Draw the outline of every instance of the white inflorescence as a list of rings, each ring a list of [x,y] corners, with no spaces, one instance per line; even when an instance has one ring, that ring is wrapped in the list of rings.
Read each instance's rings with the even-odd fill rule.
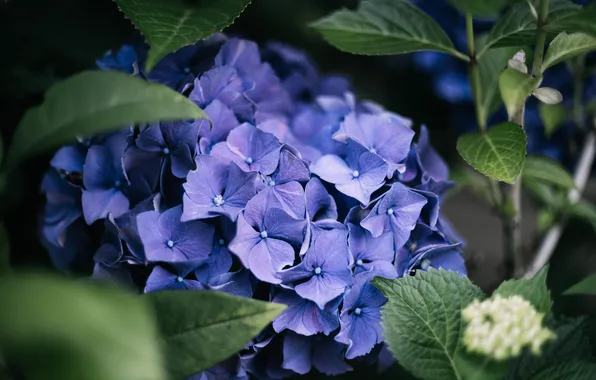
[[[463,341],[468,350],[500,360],[516,357],[521,354],[524,347],[529,347],[533,355],[539,355],[544,343],[557,337],[552,331],[541,326],[545,314],[540,313],[526,300],[520,296],[516,295],[505,298],[498,295],[482,302],[475,300],[462,311],[462,316],[467,325],[464,332]]]

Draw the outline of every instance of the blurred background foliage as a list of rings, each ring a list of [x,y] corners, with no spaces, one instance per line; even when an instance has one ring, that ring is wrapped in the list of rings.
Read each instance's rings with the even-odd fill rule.
[[[5,142],[9,141],[15,127],[27,108],[40,102],[46,88],[52,83],[82,70],[95,68],[95,60],[106,52],[134,39],[137,34],[128,20],[119,12],[115,3],[109,0],[0,0],[0,109],[2,134]],[[458,126],[453,124],[455,108],[435,95],[431,76],[418,68],[412,55],[393,57],[368,57],[341,53],[323,41],[307,24],[341,7],[356,8],[358,0],[255,0],[226,33],[254,40],[260,43],[274,40],[286,43],[307,51],[323,72],[344,74],[352,78],[358,97],[375,101],[393,111],[413,119],[418,127],[422,122],[430,128],[432,143],[452,167],[461,164],[455,148]],[[50,267],[50,262],[37,237],[37,219],[44,201],[38,189],[42,175],[48,166],[50,155],[44,155],[28,162],[9,178],[7,196],[0,201],[0,208],[7,212],[5,222],[12,241],[12,264],[16,267]],[[466,251],[471,278],[487,290],[492,290],[498,269],[490,255],[500,243],[500,232],[497,218],[490,214],[489,208],[465,191],[447,202],[446,212],[460,232],[473,242]],[[572,222],[568,227],[553,259],[549,280],[555,296],[588,274],[596,271],[596,241],[594,232],[587,224]],[[560,314],[577,315],[596,310],[596,305],[590,297],[556,297],[556,309]],[[596,200],[596,185],[587,188],[587,199]],[[361,373],[345,377],[361,378]],[[403,380],[408,377],[395,369]]]

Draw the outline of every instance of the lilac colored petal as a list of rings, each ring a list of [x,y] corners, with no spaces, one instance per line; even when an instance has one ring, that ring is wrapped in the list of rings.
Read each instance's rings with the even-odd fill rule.
[[[237,218],[238,214],[245,208],[249,200],[255,196],[256,192],[255,181],[256,183],[256,173],[252,172],[243,172],[235,163],[231,163],[229,170],[227,185],[223,197],[225,202],[222,206],[223,212],[221,213],[227,216],[234,222]],[[218,209],[212,211],[219,213]]]
[[[223,292],[241,297],[247,297],[249,298],[253,296],[252,286],[250,276],[250,272],[244,269],[242,269],[237,272],[229,273],[225,273],[215,278],[208,284],[210,289]]]
[[[282,239],[292,244],[301,244],[303,240],[305,231],[306,223],[305,219],[296,219],[286,213],[282,210],[277,208],[269,208],[265,213],[262,224],[263,228],[261,231],[266,231],[270,236]]]
[[[167,290],[187,290],[185,289],[195,290],[206,289],[199,281],[185,279],[179,275],[173,274],[159,266],[156,266],[148,277],[144,291],[145,293],[154,291]]]
[[[405,243],[414,227],[423,207],[427,202],[426,198],[419,194],[409,189],[401,183],[394,183],[391,188],[375,206],[371,212],[361,223],[364,228],[370,231],[373,237],[378,237],[384,232],[390,231],[394,232],[395,246],[399,247]]]
[[[305,189],[306,207],[309,220],[314,221],[327,219],[336,220],[338,216],[336,203],[332,196],[327,191],[319,179],[314,176],[306,185]]]
[[[423,126],[422,125],[416,148],[418,154],[419,164],[422,169],[423,175],[434,179],[438,181],[443,180],[447,180],[449,177],[449,170],[447,165],[443,159],[439,155],[430,144],[427,127]]]
[[[302,159],[289,149],[287,148],[282,148],[279,158],[279,164],[278,168],[271,176],[276,184],[284,184],[292,181],[303,182],[307,182],[311,176],[308,168]]]
[[[234,153],[242,158],[245,162],[245,166],[239,165],[244,171],[247,166],[250,171],[258,171],[267,175],[272,173],[278,165],[281,146],[278,139],[272,134],[264,132],[248,123],[244,123],[230,132],[227,141],[228,148]]]
[[[166,140],[159,123],[155,123],[148,126],[141,131],[135,141],[135,145],[140,149],[148,152],[161,153],[163,148],[166,144]]]
[[[344,352],[346,346],[329,337],[318,336],[314,339],[321,338],[315,343],[312,361],[313,366],[320,372],[329,376],[335,376],[352,370],[352,367],[345,361]]]
[[[261,64],[261,60],[258,47],[256,43],[252,41],[242,39],[232,38],[227,41],[221,48],[215,59],[215,66],[231,66],[239,68],[244,68],[248,70],[253,67]]]
[[[281,209],[293,218],[298,219],[305,219],[305,204],[304,191],[301,185],[296,181],[273,186],[267,186],[257,195],[258,199],[273,207]]]
[[[86,189],[110,189],[116,187],[117,181],[121,181],[124,179],[121,161],[122,154],[126,146],[126,140],[118,141],[117,136],[109,139],[106,145],[93,145],[89,150],[85,162],[85,168],[83,176],[83,181]]]
[[[233,262],[231,254],[225,245],[221,245],[219,241],[215,240],[213,245],[212,252],[208,260],[196,269],[194,273],[197,279],[202,282],[207,283],[212,279],[228,272],[232,266]]]
[[[66,229],[82,216],[81,203],[81,189],[72,185],[60,177],[60,176],[55,170],[48,170],[44,176],[41,187],[45,193],[47,199],[44,211],[44,216],[42,233],[49,242],[55,245],[59,245],[60,237]]]
[[[374,346],[383,340],[382,333],[380,308],[387,301],[380,291],[367,281],[365,277],[357,276],[355,284],[349,292],[344,296],[344,303],[340,319],[341,323],[341,329],[335,340],[348,345],[348,349],[346,353],[346,358],[351,359],[364,355],[371,351]]]
[[[210,125],[208,120],[198,120],[199,128],[199,139],[200,153],[205,154],[209,154],[214,144],[225,141],[230,131],[239,125],[239,122],[233,112],[219,100],[215,100],[204,109],[204,111],[209,117],[214,128],[210,129]]]
[[[66,174],[73,173],[82,173],[85,160],[86,152],[81,145],[77,144],[75,145],[65,146],[58,150],[49,164],[55,169]]]
[[[97,220],[104,218],[109,214],[111,214],[117,217],[129,210],[129,200],[122,192],[116,189],[98,189],[96,190],[84,190],[82,196],[82,204],[85,221],[90,225]]]
[[[286,329],[291,330],[301,335],[310,336],[322,332],[327,336],[339,326],[338,313],[337,308],[341,299],[328,303],[325,309],[321,310],[314,302],[303,299],[294,292],[281,290],[274,298],[273,302],[285,304],[289,306],[273,321],[273,327],[278,333]]]
[[[238,99],[242,99],[244,90],[242,84],[242,80],[238,75],[236,70],[231,67],[217,67],[206,72],[194,80],[194,90],[189,95],[189,99],[203,109],[216,99],[217,99],[230,108]]]
[[[181,205],[166,211],[162,214],[152,211],[142,213],[137,216],[137,220],[140,236],[145,248],[146,257],[150,261],[179,262],[207,260],[213,240],[214,227],[198,221],[180,222],[182,211]]]
[[[373,237],[370,232],[363,228],[348,222],[349,236],[348,243],[353,258],[354,268],[354,273],[357,274],[368,271],[371,276],[377,275],[389,279],[397,278],[398,274],[393,264],[395,253],[393,237],[391,232],[387,232],[376,238]]]
[[[343,184],[351,182],[353,179],[353,174],[354,170],[351,170],[345,162],[339,156],[333,155],[325,155],[311,165],[310,169],[312,173],[318,175],[321,179],[334,184]]]
[[[459,273],[463,276],[467,276],[467,272],[463,258],[457,244],[448,244],[439,244],[420,249],[411,261],[408,269],[418,269],[427,270],[430,266],[437,269],[441,268]]]
[[[199,155],[196,159],[197,168],[189,172],[187,178],[187,182],[183,185],[185,192],[183,200],[183,212],[181,221],[210,218],[214,216],[209,212],[218,206],[214,203],[217,196],[223,196],[224,189],[228,178],[228,167],[221,161],[213,157],[205,155]]]
[[[307,374],[312,369],[312,353],[314,340],[310,337],[308,337],[289,332],[285,334],[284,338],[283,353],[283,360],[282,367],[293,371],[302,375]]]
[[[418,189],[413,189],[413,190],[426,198],[427,202],[422,209],[420,217],[423,222],[431,228],[435,228],[437,222],[439,217],[440,207],[440,202],[439,198],[436,194],[431,192]]]
[[[240,214],[237,221],[238,230],[236,236],[229,246],[230,251],[237,255],[241,260],[244,266],[252,271],[255,276],[263,281],[271,283],[280,283],[281,281],[277,276],[277,272],[285,266],[293,264],[294,258],[294,251],[292,247],[284,241],[276,239],[273,236],[264,238],[248,224],[244,216]]]
[[[135,206],[134,208],[121,216],[114,219],[114,223],[118,229],[119,237],[124,240],[129,250],[134,257],[134,262],[144,263],[146,260],[143,245],[138,232],[137,221],[137,215],[142,212],[155,210],[154,203],[153,204],[154,197],[150,197]]]
[[[144,150],[133,145],[125,150],[122,160],[125,172],[127,177],[131,184],[131,187],[141,194],[150,194],[154,192],[157,186],[161,172],[164,158],[162,154]]]

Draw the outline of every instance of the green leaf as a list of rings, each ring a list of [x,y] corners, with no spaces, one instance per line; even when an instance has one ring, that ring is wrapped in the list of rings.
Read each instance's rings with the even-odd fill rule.
[[[251,0],[203,0],[199,1],[179,0],[115,0],[119,8],[145,36],[150,46],[145,68],[149,72],[160,59],[169,53],[176,51],[185,46],[193,44],[199,40],[207,38],[232,24],[235,20],[249,4]]]
[[[503,282],[494,292],[493,295],[500,295],[503,297],[508,297],[514,295],[520,295],[529,302],[540,312],[546,314],[550,312],[552,304],[550,293],[546,285],[546,281],[548,270],[548,265],[540,270],[532,279],[514,279]]]
[[[591,36],[583,33],[576,33],[568,34],[565,32],[561,32],[550,44],[546,53],[542,66],[542,71],[561,62],[568,60],[576,56],[587,53],[596,49],[596,37]]]
[[[120,129],[132,124],[156,122],[161,120],[204,119],[209,118],[202,110],[181,94],[163,85],[148,82],[142,79],[120,72],[88,71],[76,75],[52,86],[48,91],[42,104],[28,110],[18,125],[8,153],[6,165],[13,169],[19,161],[73,140],[77,136],[83,136]]]
[[[538,82],[535,78],[530,75],[511,68],[507,68],[499,75],[499,87],[501,95],[506,107],[509,116],[515,115],[518,110],[523,107],[528,96],[536,89]]]
[[[508,122],[490,128],[486,133],[471,133],[462,135],[458,140],[457,144],[457,148],[462,158],[475,169],[485,175],[494,179],[512,184],[514,183],[521,171],[523,166],[526,152],[526,136],[521,126]]]
[[[163,351],[166,355],[167,366],[172,377],[182,379],[208,368],[226,359],[243,348],[247,343],[263,329],[284,309],[285,305],[263,302],[215,291],[194,291],[190,292],[170,291],[163,291],[143,295],[155,310],[162,337]]]
[[[585,294],[596,295],[596,274],[593,274],[586,277],[565,291],[563,294],[568,295],[581,294]]]
[[[459,10],[464,13],[469,13],[475,16],[485,17],[494,16],[498,14],[501,9],[505,6],[506,2],[505,0],[484,0],[480,1],[476,0],[449,0],[450,3]]]
[[[363,0],[356,11],[341,9],[326,17],[314,22],[310,26],[316,30],[332,45],[342,51],[357,54],[373,55],[398,54],[428,50],[454,54],[456,50],[448,36],[433,19],[407,0]]]
[[[523,1],[516,4],[497,21],[489,33],[488,39],[487,43],[479,54],[482,55],[487,50],[494,47],[512,46],[519,47],[527,45],[534,45],[536,38],[537,24],[526,1]],[[580,7],[566,0],[551,0],[550,3],[548,19],[549,25],[555,23],[559,20],[574,14],[580,9]]]
[[[0,168],[3,161],[4,155],[4,142],[2,137],[0,134]]]
[[[589,202],[584,200],[581,200],[576,203],[568,207],[566,211],[568,215],[572,217],[590,223],[596,233],[596,207]]]
[[[484,298],[483,292],[466,278],[454,272],[442,270],[429,269],[428,272],[418,271],[415,276],[407,276],[394,280],[390,280],[377,277],[372,283],[389,299],[381,310],[385,340],[398,362],[416,377],[426,380],[442,380],[461,379],[460,369],[456,366],[456,357],[462,353],[463,347],[459,342],[464,329],[461,319],[461,310],[474,300]]]
[[[536,219],[537,231],[541,234],[545,233],[553,224],[556,220],[556,216],[551,210],[547,208],[548,209],[543,209],[539,210]]]
[[[546,137],[550,137],[566,120],[568,116],[568,112],[564,106],[559,104],[555,105],[551,105],[542,103],[539,103],[539,110],[540,116],[545,128]]]
[[[592,380],[596,378],[596,363],[584,361],[568,361],[570,362],[560,363],[547,367],[532,376],[527,380]]]
[[[486,123],[487,119],[502,105],[502,100],[499,94],[499,90],[498,86],[499,80],[499,75],[507,65],[508,61],[518,50],[513,47],[490,49],[478,62],[478,66],[480,81],[480,93],[479,110],[482,120]],[[477,40],[479,46],[485,43],[486,36]]]
[[[502,361],[497,361],[487,356],[460,351],[460,353],[455,357],[455,362],[462,380],[502,380],[507,373],[507,363]]]
[[[557,162],[549,158],[536,156],[528,156],[525,161],[522,174],[522,179],[539,180],[568,189],[575,188],[575,184],[573,179],[569,173]]]
[[[0,350],[9,366],[23,373],[23,378],[53,380],[162,380],[166,378],[158,343],[155,324],[150,311],[137,296],[125,294],[115,288],[98,286],[90,282],[73,281],[42,274],[21,273],[17,276],[0,277]]]
[[[527,351],[524,352],[521,357],[511,361],[508,375],[506,380],[527,379],[533,374],[556,363],[562,363],[574,360],[593,360],[592,348],[588,332],[587,317],[582,317],[578,318],[569,318],[561,320],[555,320],[552,318],[547,318],[546,325],[556,333],[556,340],[548,341],[542,349],[542,355],[536,356]]]
[[[565,31],[571,33],[584,33],[596,38],[596,35],[596,11],[596,3],[591,3],[579,11],[570,13],[567,17],[563,17],[556,20],[549,20],[549,24],[547,25],[547,29],[557,33]]]
[[[10,271],[10,240],[7,232],[4,226],[3,221],[0,221],[0,275]]]

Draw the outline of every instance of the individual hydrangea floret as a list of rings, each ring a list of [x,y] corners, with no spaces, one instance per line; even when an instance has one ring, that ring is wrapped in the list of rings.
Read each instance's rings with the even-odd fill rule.
[[[519,356],[526,347],[535,355],[540,355],[542,346],[550,340],[556,338],[555,333],[542,325],[544,314],[540,313],[526,300],[517,294],[506,298],[497,295],[492,298],[484,301],[475,300],[462,311],[463,320],[467,323],[463,337],[463,342],[469,351],[485,355],[498,360],[504,360]]]

